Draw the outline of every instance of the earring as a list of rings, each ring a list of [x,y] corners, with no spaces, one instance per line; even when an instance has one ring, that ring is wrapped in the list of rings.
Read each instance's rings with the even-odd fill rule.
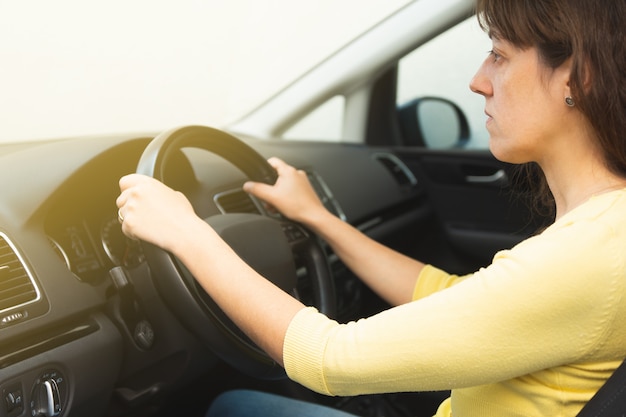
[[[565,98],[565,102],[568,107],[573,107],[575,106],[575,102],[573,98],[570,96],[569,96]]]

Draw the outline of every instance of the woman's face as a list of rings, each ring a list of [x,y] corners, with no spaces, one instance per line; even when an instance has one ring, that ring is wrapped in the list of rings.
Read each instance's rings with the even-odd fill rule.
[[[485,97],[486,126],[490,136],[490,148],[495,157],[505,162],[520,163],[533,161],[541,163],[542,159],[557,151],[554,147],[558,137],[563,136],[568,110],[564,100],[569,90],[568,85],[569,73],[567,68],[558,68],[554,70],[546,67],[541,61],[536,48],[519,49],[507,41],[493,38],[493,48],[472,80],[470,86],[473,91]]]

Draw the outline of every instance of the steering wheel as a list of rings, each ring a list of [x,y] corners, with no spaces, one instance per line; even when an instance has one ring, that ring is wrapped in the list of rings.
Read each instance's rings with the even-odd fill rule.
[[[301,226],[281,216],[237,213],[216,215],[205,219],[235,251],[243,259],[263,276],[287,292],[296,294],[297,279],[296,272],[296,259],[305,265],[310,282],[315,306],[323,313],[333,317],[336,305],[332,276],[325,254],[316,237]],[[199,285],[182,263],[171,254],[153,245],[144,243],[145,256],[160,294],[181,322],[219,357],[239,371],[260,379],[277,379],[285,376],[284,370],[238,329]],[[205,126],[186,126],[161,133],[148,144],[139,160],[137,172],[164,181],[164,172],[169,158],[183,148],[193,147],[206,150],[220,156],[240,169],[250,180],[272,184],[277,180],[276,172],[263,157],[248,145],[226,132]],[[237,285],[235,276],[231,285]]]

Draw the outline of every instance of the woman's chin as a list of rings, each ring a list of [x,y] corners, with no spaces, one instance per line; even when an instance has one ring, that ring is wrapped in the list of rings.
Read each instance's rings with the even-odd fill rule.
[[[514,164],[519,164],[528,162],[527,154],[525,155],[517,149],[510,146],[506,146],[506,141],[500,138],[495,137],[492,135],[490,135],[489,140],[489,149],[493,156],[498,160],[502,162]]]

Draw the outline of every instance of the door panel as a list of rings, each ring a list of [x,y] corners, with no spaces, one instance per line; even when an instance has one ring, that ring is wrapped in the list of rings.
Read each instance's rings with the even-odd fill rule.
[[[438,151],[413,148],[403,150],[397,154],[414,173],[427,195],[427,200],[432,207],[437,225],[435,233],[441,233],[444,243],[438,248],[444,252],[436,256],[441,268],[454,272],[471,272],[478,267],[489,264],[494,254],[499,250],[510,248],[536,231],[541,219],[533,219],[527,206],[518,194],[511,188],[511,178],[515,167],[498,161],[487,151],[452,150]],[[463,271],[451,271],[447,266],[457,269],[467,269]],[[464,260],[459,265],[458,258]]]

